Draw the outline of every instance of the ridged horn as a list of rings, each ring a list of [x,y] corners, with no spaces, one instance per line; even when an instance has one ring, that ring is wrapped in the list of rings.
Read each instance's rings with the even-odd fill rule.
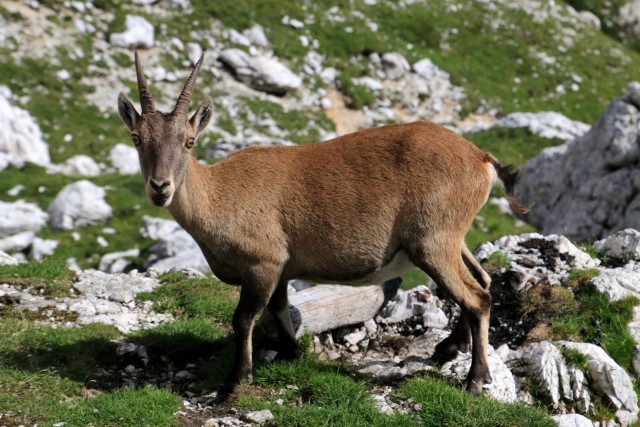
[[[139,58],[138,53],[139,52],[135,51],[135,63],[137,79],[139,95],[141,104],[142,114],[149,113],[153,113],[156,111],[155,108],[153,98],[150,92],[144,75],[144,71],[141,64]]]
[[[197,62],[188,79],[185,84],[184,88],[179,96],[174,109],[175,113],[187,115],[189,107],[191,100],[191,95],[198,75],[202,64],[204,59],[204,52],[200,58]]]

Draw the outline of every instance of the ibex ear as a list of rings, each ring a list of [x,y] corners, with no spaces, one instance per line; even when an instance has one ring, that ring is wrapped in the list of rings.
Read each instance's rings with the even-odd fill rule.
[[[210,121],[212,117],[213,109],[213,102],[210,96],[207,96],[201,105],[191,118],[189,121],[191,125],[197,136],[207,126]]]
[[[118,97],[118,108],[119,114],[121,119],[128,128],[132,131],[134,130],[141,117],[127,96],[122,91]]]

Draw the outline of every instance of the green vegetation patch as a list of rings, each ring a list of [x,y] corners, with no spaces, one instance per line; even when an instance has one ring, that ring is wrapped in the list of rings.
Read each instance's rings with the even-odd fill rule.
[[[222,323],[230,323],[239,297],[239,288],[225,284],[218,280],[210,277],[203,279],[189,278],[181,273],[166,273],[160,277],[163,285],[150,292],[141,293],[137,295],[138,299],[143,300],[154,301],[154,308],[156,312],[170,313],[175,316],[188,319],[190,318],[207,319],[213,322]]]
[[[274,424],[280,426],[390,426],[411,426],[416,425],[407,414],[384,415],[376,409],[365,382],[354,379],[349,368],[339,364],[322,362],[313,357],[306,356],[296,362],[280,362],[265,364],[256,369],[255,378],[256,385],[274,390],[265,396],[260,392],[239,397],[235,405],[249,409],[270,409],[274,415]],[[280,398],[286,403],[279,405],[275,402]]]
[[[420,425],[438,427],[452,426],[459,427],[498,427],[525,426],[550,427],[558,425],[541,409],[519,403],[513,404],[506,404],[484,396],[476,397],[458,389],[452,387],[443,381],[429,378],[422,379],[412,379],[403,384],[397,392],[400,397],[405,399],[412,398],[414,403],[422,405],[419,411]]]
[[[45,295],[52,298],[69,295],[68,293],[75,275],[73,271],[69,270],[65,261],[57,258],[52,258],[41,261],[11,266],[0,266],[0,282],[22,287],[28,287],[40,291]]]
[[[640,301],[632,297],[613,302],[591,285],[591,280],[600,273],[597,269],[571,270],[566,284],[553,286],[542,283],[518,295],[519,311],[528,323],[532,318],[536,326],[529,334],[529,339],[562,340],[597,343],[621,366],[633,373],[632,363],[636,344],[627,327],[633,317],[633,309]]]

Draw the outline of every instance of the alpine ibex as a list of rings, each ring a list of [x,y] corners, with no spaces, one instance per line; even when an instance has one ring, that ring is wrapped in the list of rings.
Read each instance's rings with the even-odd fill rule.
[[[502,166],[496,158],[451,131],[427,121],[368,129],[324,142],[294,147],[253,147],[244,149],[213,165],[203,166],[190,154],[197,137],[209,123],[214,107],[209,96],[189,119],[188,114],[192,91],[205,55],[198,60],[171,113],[157,111],[136,52],[135,63],[141,107],[141,115],[123,92],[118,96],[119,113],[137,148],[146,191],[151,204],[167,208],[175,219],[198,243],[214,274],[226,283],[241,285],[240,299],[233,317],[236,345],[233,369],[222,389],[228,395],[239,383],[252,380],[251,336],[255,318],[266,306],[275,319],[279,337],[279,359],[292,359],[300,356],[287,304],[287,281],[296,278],[317,282],[350,284],[381,283],[417,267],[427,273],[462,309],[462,315],[452,334],[435,347],[435,359],[451,360],[461,348],[472,343],[472,362],[467,379],[467,390],[478,395],[483,385],[491,381],[487,355],[490,302],[489,278],[466,247],[463,239],[497,179],[503,182],[511,206],[518,211],[526,210],[512,195],[519,174],[511,167]]]

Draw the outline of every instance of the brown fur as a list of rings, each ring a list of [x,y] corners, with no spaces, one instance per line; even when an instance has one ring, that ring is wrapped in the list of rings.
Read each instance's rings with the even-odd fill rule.
[[[518,175],[510,168],[502,166],[495,158],[449,130],[427,121],[368,129],[325,142],[301,146],[245,149],[211,166],[200,165],[183,145],[190,138],[195,138],[208,121],[211,104],[209,97],[189,121],[186,114],[151,112],[140,116],[127,98],[121,93],[119,107],[124,122],[141,141],[138,148],[147,191],[152,203],[167,206],[172,215],[195,238],[215,274],[225,282],[242,285],[240,301],[233,320],[237,346],[235,362],[224,391],[231,392],[238,383],[251,380],[251,333],[256,315],[266,306],[276,319],[281,345],[279,355],[283,358],[294,358],[300,355],[287,307],[286,286],[290,279],[299,278],[322,282],[359,284],[383,275],[381,271],[395,259],[408,262],[424,270],[461,306],[463,314],[454,332],[436,348],[436,359],[445,360],[453,358],[459,349],[473,341],[473,361],[468,377],[468,389],[475,394],[491,379],[487,359],[489,309],[491,302],[488,277],[464,245],[464,237],[476,215],[487,199],[496,174],[505,184],[512,205],[516,211],[521,207],[511,194]],[[143,78],[141,94],[149,93]]]

